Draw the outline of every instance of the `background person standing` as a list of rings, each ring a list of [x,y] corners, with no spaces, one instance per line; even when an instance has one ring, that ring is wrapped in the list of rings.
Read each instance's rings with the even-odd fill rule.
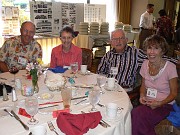
[[[172,39],[174,31],[171,19],[168,17],[167,16],[166,11],[163,9],[158,12],[160,16],[161,17],[157,19],[156,23],[156,27],[157,29],[156,34],[161,36],[165,38],[169,45],[169,43],[172,43]]]
[[[140,18],[140,25],[139,23],[140,30],[139,41],[140,39],[140,44],[139,48],[142,49],[143,47],[143,43],[147,37],[148,37],[153,34],[153,26],[154,28],[153,24],[154,20],[154,16],[152,14],[154,10],[154,6],[153,4],[149,4],[148,3],[146,12],[143,13]]]

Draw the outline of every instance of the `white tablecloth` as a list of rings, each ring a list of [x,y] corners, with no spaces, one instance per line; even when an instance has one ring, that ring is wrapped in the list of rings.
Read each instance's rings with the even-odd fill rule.
[[[105,94],[102,94],[100,99],[100,103],[102,104],[106,104],[110,102],[113,102],[117,104],[121,108],[123,108],[122,112],[117,117],[116,121],[109,121],[104,118],[105,107],[96,106],[98,110],[100,110],[104,120],[109,123],[112,127],[104,128],[100,125],[98,125],[95,129],[91,129],[85,134],[90,135],[131,135],[131,116],[130,114],[132,107],[131,103],[128,96],[124,90],[120,87],[119,89],[123,91],[122,92],[112,91],[105,91]],[[29,131],[25,131],[21,124],[13,117],[11,117],[8,115],[0,118],[0,124],[1,122],[0,131],[0,135],[26,135],[30,132]],[[58,133],[63,135],[63,133],[58,128],[56,124],[56,118],[53,118],[51,114],[43,114],[39,113],[35,115],[35,118],[39,120],[39,122],[37,125],[42,125],[46,126],[47,130],[47,135],[54,135],[54,132],[50,131],[47,125],[47,121],[52,121]],[[0,107],[2,112],[2,108],[5,107],[9,106],[13,108],[13,105],[23,107],[23,101],[26,97],[22,96],[20,91],[18,89],[17,92],[18,100],[15,104],[12,100],[11,95],[9,95],[9,100],[7,101],[2,101],[2,97],[0,97],[1,102],[0,103]],[[96,84],[96,74],[89,75],[83,76],[78,74],[78,78],[74,80],[78,84]],[[82,111],[89,112],[87,111],[91,108],[91,104],[86,103],[75,105],[73,104],[78,101],[74,101],[76,100],[72,101],[71,112],[72,113],[76,114],[81,112]],[[45,92],[50,92],[47,88],[44,83],[44,79],[43,75],[41,75],[38,82],[39,84],[40,91],[38,94]],[[31,80],[29,80],[25,79],[26,72],[22,70],[15,77],[21,79],[23,85],[24,84],[31,85]],[[9,80],[4,80],[0,79],[0,82],[4,82],[12,84],[10,81],[13,79],[13,75],[9,73],[1,73],[0,77],[6,78]],[[59,101],[61,100],[61,96],[60,92],[55,91],[57,92],[53,92],[54,96],[51,100],[52,101]],[[29,119],[23,116],[19,115],[23,122],[27,123]],[[87,91],[84,89],[78,89],[79,93],[81,94],[83,90]],[[62,109],[62,103],[61,102],[58,109]],[[28,125],[31,129],[36,125]],[[16,107],[16,114],[18,110]],[[43,101],[39,100],[39,103]],[[68,73],[64,75],[69,75]]]

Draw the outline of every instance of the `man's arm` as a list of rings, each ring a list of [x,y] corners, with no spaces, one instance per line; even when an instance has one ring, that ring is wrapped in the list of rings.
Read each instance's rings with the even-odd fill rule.
[[[3,72],[8,72],[9,71],[8,67],[6,63],[2,61],[0,61],[0,71]]]
[[[97,73],[100,74],[106,74],[107,72],[107,66],[106,62],[107,56],[106,55],[108,54],[105,54],[103,58],[102,57],[100,64],[99,62]]]

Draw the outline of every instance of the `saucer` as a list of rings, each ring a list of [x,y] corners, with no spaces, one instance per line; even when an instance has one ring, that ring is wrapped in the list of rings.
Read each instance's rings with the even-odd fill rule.
[[[46,92],[44,93],[38,94],[37,98],[38,96],[38,99],[43,100],[49,100],[53,98],[54,96],[54,94]]]
[[[104,89],[108,91],[118,91],[120,87],[119,86],[116,82],[114,86],[115,87],[110,88],[106,85],[108,84],[105,84]]]
[[[106,113],[106,111],[103,115],[103,119],[106,121],[113,122],[117,122],[121,120],[122,119],[121,112],[118,112],[116,117],[112,118],[108,117]]]

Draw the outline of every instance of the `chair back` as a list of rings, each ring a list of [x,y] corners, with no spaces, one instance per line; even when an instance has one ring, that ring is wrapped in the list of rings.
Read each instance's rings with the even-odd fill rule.
[[[92,62],[93,56],[92,50],[91,50],[87,48],[81,48],[82,50],[82,63],[83,65],[87,65],[87,69],[91,71],[92,66]]]

